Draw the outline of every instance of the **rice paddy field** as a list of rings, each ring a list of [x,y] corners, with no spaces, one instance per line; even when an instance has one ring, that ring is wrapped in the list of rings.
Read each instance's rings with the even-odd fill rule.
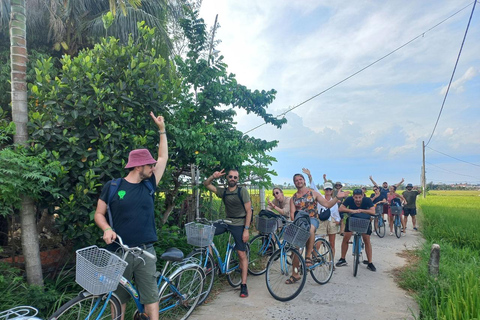
[[[420,319],[480,319],[480,197],[480,191],[431,191],[425,200],[420,195],[417,201],[421,231],[426,239],[425,245],[416,251],[409,254],[412,263],[400,272],[400,285],[414,294],[420,306],[421,311]],[[439,275],[435,277],[428,275],[428,263],[431,247],[434,243],[440,245],[441,253]]]

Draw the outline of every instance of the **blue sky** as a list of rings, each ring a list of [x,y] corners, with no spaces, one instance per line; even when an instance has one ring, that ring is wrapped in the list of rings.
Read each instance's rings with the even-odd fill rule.
[[[427,142],[433,130],[457,56],[473,4],[441,25],[428,32],[430,28],[471,2],[458,0],[416,1],[360,1],[348,3],[338,1],[230,0],[204,0],[200,13],[208,25],[212,26],[217,13],[220,26],[215,37],[223,41],[216,47],[240,83],[252,89],[275,89],[279,93],[267,111],[275,115],[279,114],[326,89],[424,32],[423,36],[372,67],[287,114],[288,123],[280,130],[266,124],[248,134],[268,140],[279,140],[279,146],[271,153],[278,161],[272,166],[279,175],[272,180],[277,183],[290,182],[294,173],[301,171],[302,167],[308,167],[319,182],[324,172],[330,179],[367,185],[371,174],[377,182],[397,183],[403,177],[408,182],[419,184],[422,158],[422,141]],[[438,125],[429,147],[460,159],[477,164],[476,166],[455,160],[427,148],[427,181],[451,183],[460,182],[480,183],[480,41],[480,5],[477,5],[451,89]],[[245,133],[263,122],[259,119],[239,110],[237,114],[237,127]]]

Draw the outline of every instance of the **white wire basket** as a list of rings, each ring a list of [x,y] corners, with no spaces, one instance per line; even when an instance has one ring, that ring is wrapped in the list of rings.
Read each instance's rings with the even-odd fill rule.
[[[212,225],[207,225],[194,222],[190,222],[185,225],[186,235],[187,233],[187,243],[196,246],[200,247],[204,247],[208,246],[212,243],[215,232],[215,227]]]
[[[366,233],[367,233],[368,229],[370,225],[370,219],[366,219],[351,217],[350,216],[348,220],[349,224],[349,229],[351,232]]]
[[[269,218],[258,216],[257,215],[256,228],[259,232],[263,234],[267,234],[275,232],[278,226],[278,223],[276,218]]]
[[[293,245],[299,247],[304,247],[310,235],[309,231],[299,227],[291,222],[285,229],[283,237],[284,240]]]
[[[97,246],[91,246],[76,251],[76,282],[86,290],[95,295],[99,295],[116,290],[119,282],[128,263],[113,253],[105,249],[98,248]]]
[[[394,215],[401,215],[403,208],[400,206],[392,206],[390,207],[391,209],[391,214]]]

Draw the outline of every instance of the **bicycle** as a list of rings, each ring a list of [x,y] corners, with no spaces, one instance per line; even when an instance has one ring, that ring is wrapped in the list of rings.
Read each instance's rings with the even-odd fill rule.
[[[271,256],[276,250],[285,229],[285,226],[287,221],[285,217],[281,216],[276,217],[276,219],[268,218],[257,216],[256,228],[259,234],[253,237],[249,242],[250,252],[248,270],[249,274],[256,276],[264,274],[266,270],[268,261]],[[282,227],[278,230],[279,222]]]
[[[222,219],[211,221],[200,217],[196,222],[190,222],[185,225],[187,236],[187,243],[198,247],[188,254],[186,258],[194,258],[200,267],[201,266],[205,274],[204,285],[204,289],[199,300],[199,304],[202,304],[207,298],[213,286],[215,277],[215,273],[225,274],[228,282],[234,288],[240,286],[241,282],[241,277],[240,260],[235,249],[235,244],[232,240],[232,236],[230,231],[224,258],[223,260],[213,241],[215,230],[214,223],[222,223],[224,224],[231,223],[231,221]],[[249,247],[247,242],[246,247],[247,259],[249,256]],[[212,253],[215,255],[217,263],[216,264]]]
[[[123,287],[132,297],[137,309],[134,315],[135,320],[149,319],[144,313],[144,307],[140,302],[138,292],[132,283],[122,276],[127,264],[125,260],[128,254],[132,254],[138,259],[148,258],[153,259],[154,255],[138,247],[131,248],[123,244],[121,237],[117,236],[117,243],[123,252],[121,257],[107,250],[92,246],[77,250],[76,273],[76,282],[85,289],[76,297],[66,303],[51,316],[49,320],[64,319],[106,319],[118,319],[121,315],[121,302],[113,291],[119,286]],[[175,248],[171,248],[161,255],[160,259],[167,261],[157,281],[160,313],[170,319],[187,319],[198,303],[203,287],[204,272],[198,265],[183,259],[183,253]]]
[[[397,239],[401,237],[402,229],[401,216],[403,209],[403,207],[402,206],[398,206],[392,205],[394,206],[390,206],[391,212],[391,213],[394,217],[394,228]]]
[[[385,221],[383,218],[383,203],[380,203],[375,206],[374,226],[375,231],[377,235],[379,238],[383,238],[385,235],[386,230]]]
[[[267,288],[270,293],[276,300],[283,301],[288,301],[293,299],[298,296],[304,287],[306,280],[307,272],[309,272],[314,280],[320,284],[324,284],[329,281],[333,273],[333,255],[329,243],[323,238],[316,238],[313,248],[312,257],[312,265],[307,267],[301,254],[295,247],[304,247],[310,235],[309,231],[301,228],[290,222],[285,228],[283,240],[278,242],[279,248],[271,256],[267,264],[266,275],[266,282]],[[301,278],[293,278],[293,273],[297,273]]]
[[[36,308],[29,306],[19,306],[7,310],[5,311],[0,312],[0,320],[40,320],[42,319],[36,317],[37,313],[38,315],[38,311]]]
[[[353,277],[357,277],[358,267],[361,261],[363,260],[362,249],[364,249],[364,244],[362,238],[362,234],[367,233],[368,229],[370,225],[370,219],[365,219],[357,218],[350,216],[348,220],[349,225],[349,229],[353,234],[352,249],[352,253],[354,258],[353,267]]]

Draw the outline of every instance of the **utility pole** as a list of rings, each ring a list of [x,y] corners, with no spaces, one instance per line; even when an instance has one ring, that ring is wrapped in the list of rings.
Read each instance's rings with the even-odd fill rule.
[[[423,140],[422,143],[423,157],[422,174],[422,184],[423,194],[423,198],[426,198],[426,178],[425,161],[425,144]]]
[[[209,53],[208,58],[208,64],[210,64],[211,54],[212,56],[213,44],[217,27],[217,23],[218,15],[217,13],[215,20],[213,28],[213,31],[210,43]]]

